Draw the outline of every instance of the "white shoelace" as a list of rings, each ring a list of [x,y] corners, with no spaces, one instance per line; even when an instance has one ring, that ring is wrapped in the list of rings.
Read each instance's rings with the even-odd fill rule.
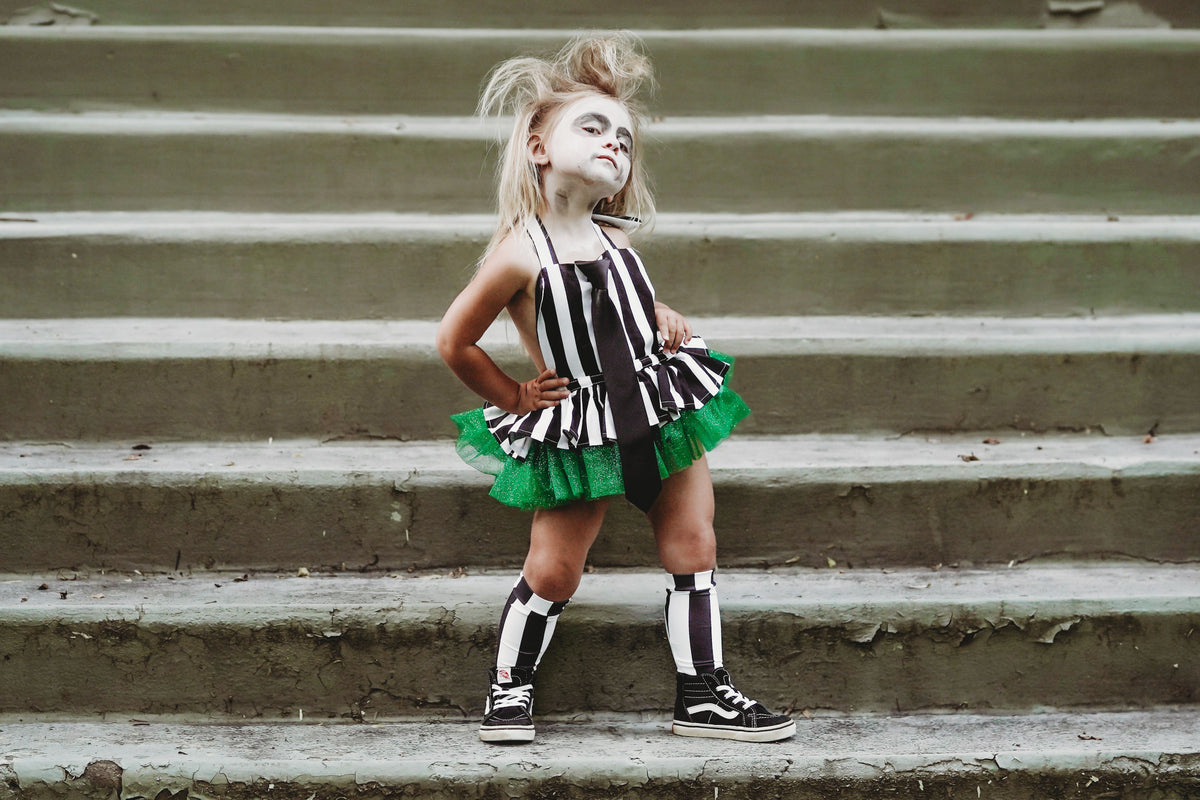
[[[756,704],[756,701],[745,697],[745,696],[733,687],[728,685],[719,685],[715,688],[723,694],[726,701],[732,704],[740,704],[744,710],[749,710],[752,706]]]
[[[506,688],[493,683],[494,703],[493,709],[508,707],[516,707],[527,708],[530,702],[530,696],[533,688],[531,684],[520,685]]]

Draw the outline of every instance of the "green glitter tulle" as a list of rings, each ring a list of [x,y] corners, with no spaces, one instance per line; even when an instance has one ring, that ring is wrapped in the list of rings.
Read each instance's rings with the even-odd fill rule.
[[[497,477],[489,494],[504,504],[527,510],[555,507],[578,499],[591,499],[624,494],[624,487],[617,443],[571,450],[536,441],[532,443],[528,456],[523,462],[506,454],[487,427],[481,407],[451,417],[459,429],[456,451],[472,467]],[[660,476],[664,478],[688,467],[706,452],[715,448],[750,411],[740,396],[728,386],[729,373],[724,385],[700,410],[682,410],[680,417],[659,428],[656,449]],[[726,355],[709,353],[722,360],[732,362]]]

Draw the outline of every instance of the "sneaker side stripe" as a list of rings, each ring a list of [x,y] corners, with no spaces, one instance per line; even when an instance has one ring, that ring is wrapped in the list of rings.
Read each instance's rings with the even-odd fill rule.
[[[688,713],[693,715],[702,711],[708,711],[714,713],[723,718],[731,720],[736,718],[740,715],[738,711],[731,709],[725,709],[713,703],[705,703],[692,706],[687,706]]]

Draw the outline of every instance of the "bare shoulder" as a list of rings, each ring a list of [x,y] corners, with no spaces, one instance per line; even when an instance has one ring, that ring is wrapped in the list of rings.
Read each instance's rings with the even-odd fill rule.
[[[606,235],[609,237],[618,248],[629,248],[632,246],[628,234],[624,231],[618,228],[604,224],[600,225]]]
[[[523,284],[535,279],[540,267],[536,252],[527,236],[511,231],[484,260],[480,266],[479,277],[485,280],[494,280],[498,279],[509,282],[519,279]]]

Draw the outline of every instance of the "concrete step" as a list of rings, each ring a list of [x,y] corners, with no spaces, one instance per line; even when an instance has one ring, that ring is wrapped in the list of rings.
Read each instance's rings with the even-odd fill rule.
[[[454,574],[449,576],[297,577],[203,573],[188,575],[18,575],[0,581],[0,631],[4,644],[2,713],[204,714],[211,717],[358,716],[368,712],[473,718],[481,709],[499,612],[516,573]],[[742,688],[772,707],[863,712],[945,709],[1003,711],[1056,707],[1125,708],[1200,700],[1200,566],[1113,564],[986,570],[784,570],[720,573],[725,660]],[[541,665],[537,704],[541,713],[665,711],[674,703],[674,671],[661,622],[665,574],[653,571],[586,575]]]
[[[144,450],[133,450],[130,443],[16,443],[0,446],[0,508],[6,509],[0,535],[6,569],[27,572],[54,570],[317,570],[405,571],[464,567],[519,568],[528,544],[530,515],[501,506],[487,495],[490,480],[459,461],[450,442],[341,442],[175,443],[154,441]],[[732,437],[711,455],[721,562],[726,567],[922,567],[1113,559],[1179,562],[1200,561],[1194,500],[1200,496],[1200,436],[1108,437],[1097,435],[1020,435],[1010,430],[996,435],[884,438],[859,436]],[[631,505],[615,502],[589,560],[596,567],[653,567],[659,563],[648,524]]]
[[[0,767],[13,798],[108,797],[117,783],[126,794],[153,797],[164,789],[194,797],[349,796],[368,791],[379,797],[584,796],[591,798],[641,798],[718,797],[745,800],[781,796],[804,798],[828,797],[833,786],[841,799],[866,800],[886,796],[984,797],[1011,800],[1110,795],[1135,800],[1190,796],[1200,778],[1200,714],[1191,708],[1017,716],[944,715],[801,719],[797,737],[768,747],[670,736],[666,719],[641,715],[595,716],[540,724],[536,743],[511,749],[481,744],[473,721],[367,725],[266,723],[192,724],[159,720],[4,722],[0,728]]]
[[[674,306],[696,315],[938,314],[943,315],[1011,314],[1020,316],[1200,312],[1200,217],[979,215],[968,220],[949,215],[888,213],[743,215],[739,214],[662,214],[652,234],[636,241],[653,275]],[[438,318],[468,277],[495,226],[490,215],[426,214],[12,213],[0,222],[0,317],[192,316],[288,319]]]
[[[987,4],[923,0],[809,0],[801,5],[785,0],[746,0],[735,5],[717,0],[673,0],[651,4],[627,0],[615,0],[602,7],[579,0],[527,0],[516,14],[509,5],[458,0],[435,4],[396,3],[385,0],[356,0],[333,5],[315,0],[277,0],[268,7],[227,0],[208,0],[200,4],[178,0],[90,0],[83,15],[74,16],[68,11],[48,12],[43,3],[38,11],[16,14],[30,7],[29,0],[0,0],[0,22],[11,19],[10,24],[100,24],[295,25],[494,28],[516,27],[611,28],[618,19],[621,26],[638,28],[803,27],[952,27],[1142,27],[1153,26],[1200,27],[1200,11],[1191,0],[1140,0],[1136,2],[1055,4],[1037,0],[993,0]]]
[[[1034,213],[1193,214],[1200,199],[1200,120],[1108,120],[1075,122],[889,118],[757,117],[753,118],[675,118],[650,125],[646,145],[661,207],[666,211],[763,213],[862,210]],[[314,211],[458,213],[487,212],[493,195],[488,152],[499,130],[469,118],[210,115],[165,112],[60,114],[0,111],[0,184],[6,186],[0,211],[188,210],[306,212]]]
[[[755,411],[740,429],[745,433],[856,433],[922,430],[1103,430],[1110,434],[1180,433],[1200,431],[1200,317],[1181,314],[1083,319],[805,317],[693,318],[693,327],[715,348],[739,358],[734,384]],[[0,440],[107,440],[111,441],[361,437],[425,439],[452,435],[448,413],[481,403],[447,369],[433,348],[436,323],[419,321],[278,321],[112,318],[71,320],[0,320]],[[520,377],[530,368],[511,327],[498,323],[481,342],[505,369]]]
[[[1200,108],[1200,31],[1158,30],[1086,31],[841,31],[783,28],[771,30],[674,30],[642,33],[661,86],[651,105],[657,115],[811,114],[1016,117],[1063,119],[1094,117],[1193,118]],[[0,77],[0,107],[71,111],[120,108],[350,114],[471,115],[483,77],[498,62],[522,53],[555,51],[566,39],[564,32],[447,28],[138,27],[0,27],[0,44],[11,64]]]

